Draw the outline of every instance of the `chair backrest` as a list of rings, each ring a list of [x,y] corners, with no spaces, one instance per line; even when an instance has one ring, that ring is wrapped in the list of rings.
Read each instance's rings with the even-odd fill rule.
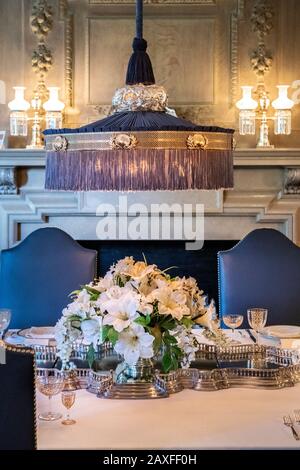
[[[218,270],[219,292],[220,316],[231,313],[246,314],[248,307],[261,307],[269,309],[268,324],[287,324],[300,325],[300,249],[279,231],[272,229],[257,229],[250,233],[232,249],[218,253]]]
[[[0,425],[0,450],[32,450],[36,449],[36,441],[37,437],[36,428],[36,411],[35,380],[34,353],[33,349],[27,348],[17,348],[5,345],[0,341]]]
[[[61,315],[62,310],[70,300],[68,294],[94,279],[96,271],[96,252],[82,247],[67,234],[59,229],[55,228],[43,228],[35,231],[18,245],[1,253],[0,282],[0,307],[12,309],[12,320],[9,328],[24,328],[32,326],[53,326]]]

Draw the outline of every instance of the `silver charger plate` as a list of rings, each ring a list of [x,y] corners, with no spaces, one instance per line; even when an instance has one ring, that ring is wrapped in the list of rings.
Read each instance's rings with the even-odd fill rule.
[[[183,369],[165,374],[158,370],[159,360],[156,365],[157,369],[152,383],[116,384],[113,380],[112,371],[122,359],[115,353],[111,344],[107,343],[98,347],[95,365],[96,370],[92,371],[88,368],[86,361],[87,347],[79,344],[75,349],[72,359],[77,366],[76,372],[81,386],[101,398],[114,399],[141,399],[166,397],[170,394],[179,392],[185,388],[201,391],[214,391],[234,387],[276,389],[293,386],[300,381],[300,351],[261,345],[240,345],[221,347],[214,345],[200,344],[195,360],[189,369]],[[56,358],[56,347],[44,346],[35,347],[39,367],[53,367],[53,362]]]

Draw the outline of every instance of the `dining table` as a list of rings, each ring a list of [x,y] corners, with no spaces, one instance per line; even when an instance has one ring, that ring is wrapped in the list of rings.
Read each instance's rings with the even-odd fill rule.
[[[57,449],[74,450],[90,450],[175,449],[179,450],[200,449],[300,449],[300,440],[295,440],[291,428],[283,424],[283,416],[292,415],[294,410],[300,409],[300,383],[294,385],[278,389],[260,387],[256,388],[234,387],[212,391],[185,389],[166,398],[146,399],[109,399],[98,396],[84,389],[77,390],[75,403],[71,410],[71,414],[76,423],[72,425],[63,425],[61,420],[49,422],[37,419],[37,441],[38,449],[51,450]],[[49,400],[37,390],[37,413],[48,411]],[[252,344],[254,339],[250,330],[241,330],[239,334],[235,331],[235,340],[238,336],[242,344]],[[52,397],[52,411],[65,412],[60,394]],[[260,341],[266,345],[280,346],[280,339],[260,338]],[[284,340],[282,347],[299,347],[299,341]],[[296,431],[300,434],[300,424],[296,426]],[[209,342],[205,337],[198,341]],[[229,339],[232,333],[227,332]],[[14,342],[13,335],[10,341]]]
[[[216,391],[198,391],[186,389],[167,398],[148,400],[115,400],[100,398],[84,390],[77,391],[77,398],[71,412],[72,418],[76,419],[76,424],[66,427],[59,420],[52,422],[38,421],[38,449],[98,450],[103,449],[200,449],[300,449],[300,441],[295,440],[290,429],[283,424],[283,416],[300,407],[300,384],[293,387],[276,390],[233,388]],[[47,411],[47,398],[38,393],[38,411]],[[53,398],[53,409],[64,412],[59,395]]]

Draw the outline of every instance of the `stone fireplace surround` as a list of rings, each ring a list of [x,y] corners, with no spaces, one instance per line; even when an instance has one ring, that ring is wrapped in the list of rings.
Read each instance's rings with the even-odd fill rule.
[[[96,235],[96,225],[104,214],[96,216],[96,209],[100,203],[110,204],[118,211],[119,194],[115,192],[96,192],[84,193],[44,191],[45,152],[20,149],[0,150],[0,250],[10,247],[22,240],[33,231],[41,227],[54,226],[62,229],[84,245],[99,250],[99,273],[103,274],[111,262],[123,256],[132,254],[140,258],[143,251],[150,257],[149,261],[164,266],[177,265],[174,275],[194,274],[205,293],[217,300],[217,271],[216,253],[221,249],[229,249],[254,228],[276,228],[300,246],[300,149],[281,149],[271,150],[239,149],[234,152],[234,170],[235,188],[229,191],[198,191],[146,192],[128,193],[128,204],[143,203],[148,209],[152,203],[204,204],[205,218],[204,232],[205,244],[201,252],[185,252],[183,240],[130,241],[126,239],[118,242],[112,239],[99,242]]]
[[[149,207],[151,203],[181,203],[204,203],[205,215],[205,240],[240,240],[252,229],[267,227],[278,229],[300,246],[300,149],[277,149],[271,150],[237,149],[234,156],[234,189],[229,191],[186,191],[164,192],[140,192],[128,194],[128,204],[139,202]],[[46,226],[56,226],[70,234],[75,240],[96,240],[96,226],[101,216],[96,217],[95,210],[100,203],[112,204],[118,213],[118,192],[96,192],[84,193],[44,191],[45,152],[20,149],[0,150],[0,250],[10,247],[38,228]]]

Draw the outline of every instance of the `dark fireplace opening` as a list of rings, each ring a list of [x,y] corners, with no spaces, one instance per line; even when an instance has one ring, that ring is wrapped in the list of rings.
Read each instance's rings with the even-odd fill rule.
[[[78,241],[81,245],[87,248],[93,249],[98,252],[98,276],[102,276],[106,273],[110,266],[118,260],[127,256],[132,256],[137,260],[143,260],[143,253],[149,265],[150,264],[156,264],[162,269],[174,266],[169,272],[172,276],[191,276],[196,279],[200,288],[208,295],[209,299],[213,298],[218,309],[218,287],[217,264],[217,255],[218,251],[227,250],[233,247],[239,241],[235,240],[206,240],[201,250],[189,251],[185,249],[185,241],[178,241],[170,240],[166,241],[158,240],[120,240],[116,241],[106,240],[97,240],[95,241]]]

